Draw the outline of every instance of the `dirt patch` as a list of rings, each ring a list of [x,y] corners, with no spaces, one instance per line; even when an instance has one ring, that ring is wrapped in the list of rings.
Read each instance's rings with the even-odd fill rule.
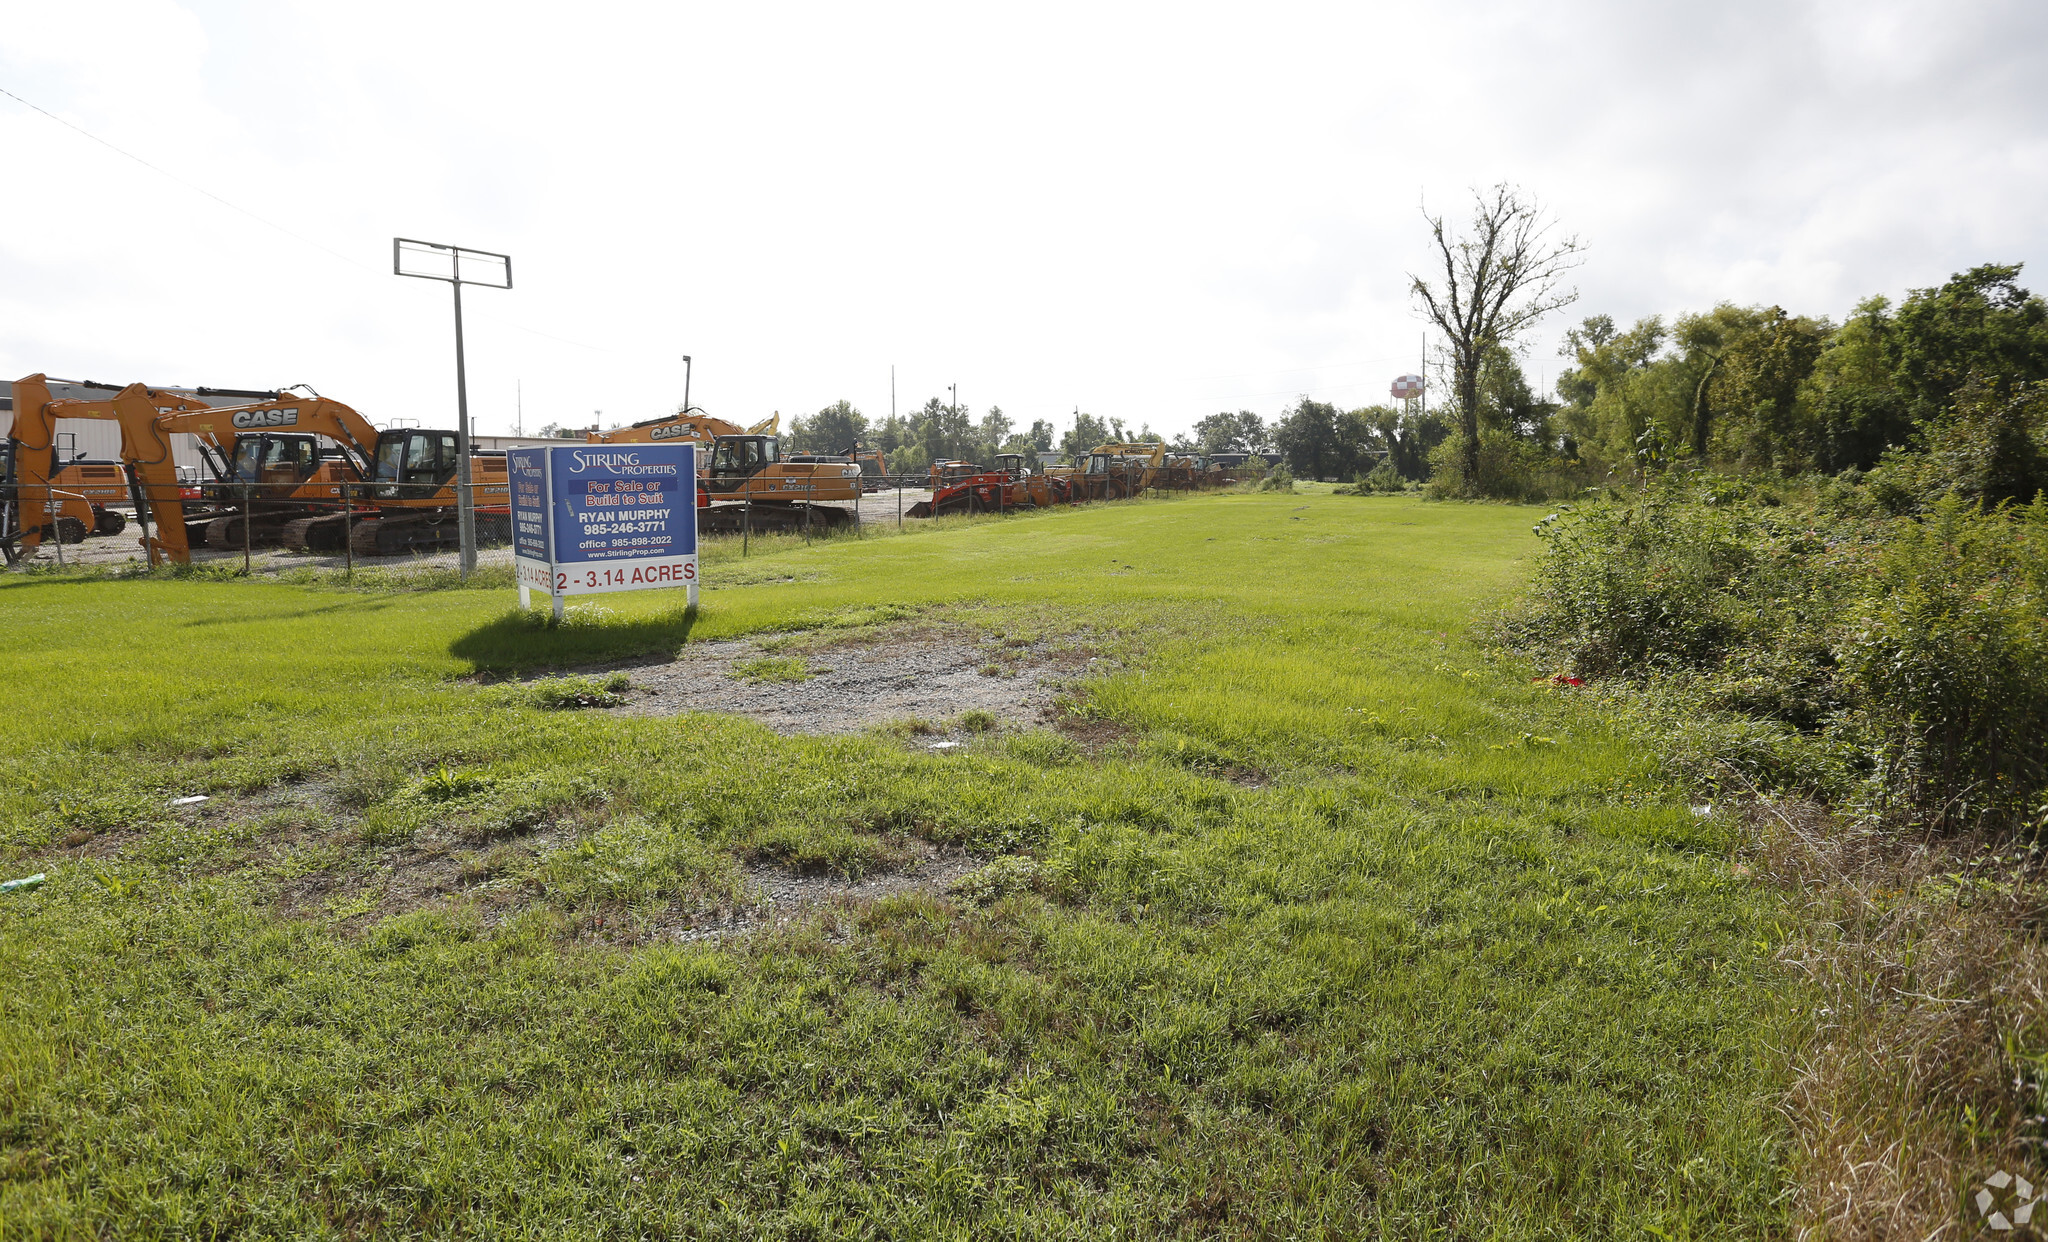
[[[943,893],[949,885],[987,861],[966,853],[927,845],[906,869],[849,879],[841,875],[795,872],[773,864],[749,864],[743,872],[754,900],[744,904],[666,913],[637,930],[642,939],[692,941],[725,939],[819,915],[828,917],[826,939],[837,942],[849,937],[851,920],[831,917],[866,903],[906,893]]]
[[[750,717],[781,733],[849,733],[910,719],[938,725],[973,712],[987,713],[996,725],[1025,728],[1044,719],[1060,686],[1089,667],[1089,657],[1079,650],[917,630],[824,641],[802,635],[692,644],[671,664],[633,668],[632,701],[615,711],[636,715],[669,715],[692,711],[726,712]]]
[[[1087,756],[1096,757],[1115,748],[1134,735],[1128,727],[1112,720],[1086,717],[1048,707],[1042,718],[1071,741]]]

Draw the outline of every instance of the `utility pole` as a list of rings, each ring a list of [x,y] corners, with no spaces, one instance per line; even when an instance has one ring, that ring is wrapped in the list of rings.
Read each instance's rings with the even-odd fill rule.
[[[524,437],[523,416],[523,380],[516,380],[516,390],[515,437]]]
[[[685,364],[686,371],[685,384],[685,399],[683,405],[683,414],[687,416],[690,406],[690,391],[692,367],[692,358],[688,355],[683,355],[682,360]]]
[[[471,459],[471,436],[467,400],[461,289],[465,283],[510,290],[512,283],[510,255],[412,239],[394,238],[394,275],[446,281],[453,287],[456,371],[458,404],[456,487],[460,575],[465,581],[476,568],[475,516]],[[471,257],[474,270],[481,267],[481,274],[465,277],[460,266],[465,255]],[[412,270],[407,269],[407,259],[413,260]]]

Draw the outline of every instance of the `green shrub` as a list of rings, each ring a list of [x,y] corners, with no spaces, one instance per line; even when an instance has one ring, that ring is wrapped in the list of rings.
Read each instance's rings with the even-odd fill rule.
[[[1844,782],[1862,781],[1867,809],[1894,823],[1945,829],[2022,824],[2036,815],[2048,786],[2048,503],[1986,511],[1958,493],[1932,503],[1924,519],[1854,516],[1856,506],[1833,493],[1854,486],[1846,480],[1821,487],[1813,503],[1767,504],[1752,492],[1669,478],[1640,498],[1551,514],[1536,525],[1550,546],[1523,604],[1504,626],[1507,637],[1553,667],[1587,677],[1621,678],[1649,691],[1668,759],[1698,776],[1720,763],[1768,781],[1844,793]],[[1778,729],[1744,728],[1741,721],[1770,722]]]
[[[1430,496],[1441,499],[1480,498],[1538,503],[1577,496],[1585,486],[1582,470],[1536,441],[1503,432],[1481,431],[1477,477],[1467,479],[1463,463],[1464,438],[1459,434],[1450,435],[1430,452],[1430,478],[1425,490]]]
[[[1876,739],[1876,788],[1887,810],[1904,810],[1936,827],[2027,816],[2037,805],[2048,776],[2048,505],[2032,504],[2016,513],[1983,512],[1954,494],[1934,503],[1925,522],[1902,522],[1878,554],[1843,650],[1844,664],[1866,710]]]
[[[1263,492],[1272,492],[1293,493],[1295,489],[1295,479],[1284,463],[1274,466],[1261,477],[1256,485],[1256,490]]]

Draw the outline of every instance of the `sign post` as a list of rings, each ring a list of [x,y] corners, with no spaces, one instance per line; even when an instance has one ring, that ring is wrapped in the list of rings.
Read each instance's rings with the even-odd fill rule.
[[[690,607],[698,603],[695,445],[586,445],[570,447],[512,448],[508,452],[516,572],[522,607],[530,607],[536,590],[548,595],[559,620],[566,595],[685,586]]]

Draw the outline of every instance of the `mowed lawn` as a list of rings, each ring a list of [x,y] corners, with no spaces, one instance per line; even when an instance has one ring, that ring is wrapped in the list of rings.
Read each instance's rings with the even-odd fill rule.
[[[0,584],[0,655],[13,760],[0,775],[5,874],[50,873],[42,888],[0,897],[0,1237],[1263,1237],[1564,1238],[1777,1236],[1787,1225],[1782,1046],[1800,1000],[1770,960],[1780,907],[1731,867],[1729,830],[1657,784],[1655,757],[1563,691],[1487,655],[1476,626],[1518,586],[1538,550],[1530,510],[1310,494],[1205,496],[964,522],[897,538],[713,548],[697,615],[666,594],[605,597],[559,629],[518,618],[510,589],[372,591],[240,581],[11,579]],[[902,732],[785,738],[738,718],[546,710],[522,683],[475,675],[585,667],[747,633],[861,633],[916,625],[990,643],[1071,648],[1092,667],[1062,702],[1077,728],[1004,729],[941,752]],[[847,904],[727,941],[675,942],[684,912],[747,902],[750,865],[857,874],[909,869],[931,843],[993,861],[963,886]],[[454,890],[407,902],[408,866],[442,867]],[[210,817],[167,804],[209,792]]]

